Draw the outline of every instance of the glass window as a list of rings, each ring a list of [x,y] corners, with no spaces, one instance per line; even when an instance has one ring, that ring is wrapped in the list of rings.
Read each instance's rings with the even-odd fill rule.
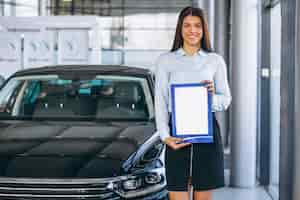
[[[0,1],[0,16],[4,16],[4,2],[2,1]]]
[[[55,118],[67,117],[68,118],[80,118],[85,117],[99,119],[134,119],[147,120],[153,117],[153,104],[149,86],[146,79],[142,78],[122,76],[103,76],[98,76],[94,79],[90,79],[76,80],[61,78],[57,76],[45,76],[19,77],[11,79],[0,92],[0,116],[4,117],[7,116],[12,117]]]
[[[51,0],[51,3],[50,10],[53,15],[93,15],[106,16],[110,16],[111,14],[111,1],[109,0],[67,0],[63,1]]]
[[[15,6],[16,12],[16,16],[38,16],[39,10],[39,1],[37,0],[16,0],[16,8]]]

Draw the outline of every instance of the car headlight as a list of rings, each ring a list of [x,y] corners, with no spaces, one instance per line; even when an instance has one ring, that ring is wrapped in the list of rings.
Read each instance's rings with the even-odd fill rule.
[[[119,183],[115,183],[114,190],[117,194],[124,198],[132,198],[141,196],[156,192],[162,190],[165,186],[165,181],[161,172],[146,172],[148,173],[137,174],[133,176],[128,177],[128,179],[120,181]]]
[[[122,182],[122,185],[123,189],[127,191],[128,190],[134,190],[139,189],[142,185],[142,178],[138,177],[134,179],[132,179],[126,180]]]
[[[127,180],[122,181],[122,188],[124,191],[135,190],[136,190],[142,187],[146,187],[149,185],[157,184],[161,182],[162,181],[162,177],[160,174],[153,172],[152,173],[148,173],[139,175],[133,178],[131,178]]]
[[[160,182],[161,182],[162,178],[161,176],[155,173],[150,173],[146,175],[145,178],[145,182],[148,184],[156,184]]]

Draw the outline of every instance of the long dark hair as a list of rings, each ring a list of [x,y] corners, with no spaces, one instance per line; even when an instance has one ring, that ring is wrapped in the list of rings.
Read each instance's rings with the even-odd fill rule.
[[[186,16],[197,16],[200,18],[202,25],[203,32],[203,36],[201,42],[201,48],[206,51],[209,52],[211,52],[212,51],[211,46],[208,28],[208,24],[203,10],[200,8],[192,7],[188,6],[188,7],[183,8],[179,15],[177,24],[175,36],[171,52],[175,51],[180,48],[183,47],[183,43],[182,32],[183,21]]]

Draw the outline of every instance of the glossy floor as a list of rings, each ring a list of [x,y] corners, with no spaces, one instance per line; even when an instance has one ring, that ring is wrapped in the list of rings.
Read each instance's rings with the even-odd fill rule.
[[[272,198],[270,196],[263,187],[256,186],[258,187],[250,188],[239,188],[227,187],[220,189],[218,189],[213,192],[213,200],[272,200]],[[230,174],[229,170],[225,170],[225,179],[226,185],[229,185],[229,180]]]
[[[231,188],[228,187],[220,189],[214,191],[213,196],[213,200],[272,200],[268,193],[261,187],[258,187],[250,189],[236,188]]]

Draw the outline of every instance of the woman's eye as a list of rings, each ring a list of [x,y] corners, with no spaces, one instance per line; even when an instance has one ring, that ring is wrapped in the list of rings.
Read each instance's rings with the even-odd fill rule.
[[[187,28],[191,25],[187,24],[184,24],[183,27],[185,28]]]
[[[198,28],[202,28],[201,25],[202,24],[196,24],[195,27]]]

